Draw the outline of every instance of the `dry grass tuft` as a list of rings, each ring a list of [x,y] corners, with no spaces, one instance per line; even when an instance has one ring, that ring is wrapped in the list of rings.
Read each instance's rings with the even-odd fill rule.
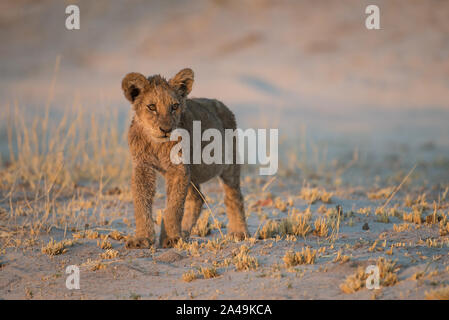
[[[422,213],[422,211],[418,209],[413,209],[413,211],[411,213],[407,214],[408,213],[403,213],[403,221],[410,222],[419,225],[421,225],[423,221],[421,213]]]
[[[379,269],[380,286],[391,286],[395,285],[398,281],[396,273],[399,269],[394,261],[385,259],[384,257],[379,257],[376,264]],[[353,293],[362,289],[366,286],[366,281],[369,275],[365,272],[365,268],[359,267],[356,272],[356,273],[347,277],[344,282],[340,285],[340,289],[345,293]]]
[[[182,278],[185,282],[192,282],[192,281],[197,279],[197,274],[194,270],[190,270],[187,272],[183,273]]]
[[[260,239],[268,239],[273,238],[280,233],[280,227],[279,223],[271,219],[266,221],[262,228],[257,232],[257,238]]]
[[[183,273],[182,278],[185,282],[191,282],[202,277],[204,279],[209,279],[214,278],[219,276],[219,274],[216,269],[215,267],[201,267],[198,271],[190,270],[187,272]]]
[[[312,231],[310,224],[311,215],[309,214],[295,214],[290,217],[290,223],[292,234],[296,236],[300,236],[304,238]]]
[[[339,250],[337,254],[337,256],[333,261],[333,262],[337,262],[344,263],[349,261],[350,259],[350,257],[346,255],[344,255],[342,254],[342,250]]]
[[[74,243],[74,241],[72,240],[65,239],[59,242],[56,241],[52,238],[45,247],[42,247],[41,252],[50,256],[53,256],[65,253],[67,251],[67,247],[71,247]]]
[[[201,273],[204,278],[204,279],[208,279],[217,277],[219,275],[215,267],[202,267],[199,272]]]
[[[365,273],[365,269],[363,267],[359,267],[355,273],[355,274],[348,276],[345,280],[340,286],[340,288],[343,292],[348,294],[353,293],[360,290],[365,287],[367,278],[368,278],[368,274]]]
[[[199,256],[200,253],[199,252],[200,246],[198,242],[198,241],[187,242],[182,239],[180,239],[175,245],[174,247],[178,250],[181,251],[186,251],[189,255],[194,256]]]
[[[321,217],[317,219],[316,219],[314,223],[314,229],[313,234],[320,237],[327,237],[329,230],[326,219]]]
[[[257,258],[254,257],[249,255],[249,249],[246,245],[242,245],[236,253],[233,259],[233,263],[238,271],[244,271],[257,270],[257,269],[259,265]]]
[[[302,189],[299,195],[300,198],[305,200],[312,204],[318,201],[320,201],[324,203],[330,203],[333,193],[326,192],[324,189],[316,188],[302,188]]]
[[[280,197],[277,197],[275,200],[274,205],[276,208],[282,212],[283,212],[287,211],[288,203],[284,202]]]
[[[411,225],[408,223],[403,223],[398,225],[394,224],[393,226],[393,230],[396,232],[402,232],[411,230]]]
[[[308,246],[305,250],[304,247],[301,252],[295,252],[291,250],[287,251],[283,258],[284,264],[285,262],[286,267],[292,267],[297,265],[306,264],[314,264],[316,259],[317,251],[318,250],[311,250]]]
[[[125,235],[120,232],[116,230],[113,231],[108,234],[108,237],[114,240],[119,241],[124,241],[125,239]]]
[[[367,193],[367,197],[372,200],[383,199],[387,199],[393,192],[395,188],[393,187],[388,187],[386,188],[380,189],[376,191]]]
[[[447,286],[442,288],[433,290],[429,292],[425,292],[425,296],[427,300],[449,300],[449,286]]]
[[[91,230],[88,230],[80,232],[76,233],[73,233],[72,236],[75,239],[85,239],[83,238],[92,239],[96,239],[100,238],[100,234],[96,231]]]
[[[211,213],[207,211],[203,213],[203,214],[197,221],[196,225],[192,228],[192,233],[193,235],[197,235],[201,237],[205,237],[210,234],[212,228],[209,220],[210,214]]]
[[[107,249],[106,251],[100,254],[100,257],[103,259],[112,259],[116,258],[119,254],[120,253],[116,250],[112,249]]]
[[[439,226],[439,230],[440,236],[445,236],[449,234],[449,223],[446,216],[444,216],[444,218],[440,221]]]
[[[110,241],[109,241],[106,236],[100,243],[100,240],[97,240],[97,244],[100,248],[105,250],[106,249],[112,249],[112,245]]]

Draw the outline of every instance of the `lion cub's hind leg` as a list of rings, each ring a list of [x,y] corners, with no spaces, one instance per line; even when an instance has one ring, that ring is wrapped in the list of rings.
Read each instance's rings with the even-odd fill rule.
[[[225,193],[224,200],[229,223],[228,228],[228,235],[239,240],[245,239],[249,234],[245,217],[244,206],[244,202],[240,187],[240,168],[238,164],[233,164],[226,168],[220,176],[223,183],[224,193]]]
[[[200,193],[200,186],[196,185],[194,186],[191,184],[188,189],[188,190],[184,207],[184,214],[182,222],[182,232],[183,238],[188,238],[190,235],[192,229],[195,225],[201,213],[202,207],[204,203],[203,197]]]

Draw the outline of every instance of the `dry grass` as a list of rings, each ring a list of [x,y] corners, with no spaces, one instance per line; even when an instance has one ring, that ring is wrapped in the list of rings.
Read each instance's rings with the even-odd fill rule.
[[[262,228],[259,229],[257,233],[257,238],[260,239],[266,239],[273,238],[280,233],[280,225],[279,223],[271,219],[266,221]]]
[[[329,230],[327,222],[325,218],[321,217],[317,219],[316,219],[314,223],[314,229],[313,234],[320,237],[327,237],[329,232]]]
[[[393,226],[393,230],[396,232],[402,232],[411,230],[411,225],[408,223],[403,223],[398,225],[394,224]]]
[[[425,292],[425,296],[427,300],[449,300],[449,286],[447,286],[445,287],[433,290],[429,292]]]
[[[97,245],[102,249],[112,249],[112,245],[110,241],[109,241],[106,236],[102,241],[97,240]]]
[[[59,242],[58,242],[53,239],[51,239],[46,246],[45,246],[41,248],[41,252],[50,256],[53,256],[65,253],[66,252],[68,247],[71,247],[74,243],[74,241],[72,240],[65,239]]]
[[[367,193],[367,197],[372,200],[383,199],[387,199],[393,192],[395,188],[393,187],[389,187],[381,189],[380,189],[373,192],[369,192]]]
[[[308,247],[304,249],[301,250],[303,251],[298,252],[290,251],[292,250],[287,251],[283,258],[284,264],[285,262],[286,267],[292,267],[297,265],[308,264],[314,264],[316,259],[317,251],[318,250],[312,250]]]
[[[403,221],[409,222],[420,225],[423,221],[422,217],[421,212],[420,210],[413,210],[413,212],[406,214],[408,213],[404,213],[403,216]]]
[[[275,200],[274,205],[276,208],[282,212],[283,212],[287,211],[288,203],[283,201],[280,197],[277,197]]]
[[[215,267],[201,267],[199,271],[201,275],[205,278],[203,279],[208,279],[217,277],[219,275]]]
[[[210,217],[210,212],[206,211],[202,215],[197,221],[196,225],[192,228],[192,232],[190,232],[194,235],[197,235],[201,237],[205,237],[210,234],[211,230],[211,225],[209,217]]]
[[[194,256],[199,256],[200,254],[199,250],[200,248],[198,241],[187,242],[182,239],[181,239],[175,244],[175,248],[180,251],[184,251],[188,253],[189,255]]]
[[[299,195],[300,198],[305,200],[309,202],[310,204],[314,204],[315,202],[320,201],[324,203],[330,203],[333,195],[333,193],[326,192],[326,190],[318,188],[302,188],[302,189]]]
[[[105,113],[100,121],[91,111],[87,112],[83,107],[75,103],[72,109],[68,109],[61,115],[51,115],[48,105],[44,112],[32,116],[32,111],[21,109],[17,104],[12,108],[8,107],[5,111],[5,129],[8,141],[9,159],[0,161],[0,189],[4,190],[10,205],[7,220],[17,224],[17,216],[26,217],[22,222],[33,228],[34,233],[47,232],[53,228],[81,230],[85,225],[105,222],[101,200],[107,192],[107,188],[119,185],[128,185],[131,166],[125,131],[120,135],[117,129],[124,126],[119,124],[117,113]],[[25,201],[19,202],[14,199],[25,197]],[[90,199],[85,198],[86,193]],[[121,193],[120,188],[116,193]]]
[[[336,257],[333,261],[333,262],[337,262],[344,263],[349,261],[350,259],[350,257],[346,255],[344,255],[342,254],[342,250],[339,250]]]
[[[114,240],[119,241],[124,241],[125,239],[125,235],[120,232],[116,230],[113,231],[108,234],[108,237]]]
[[[197,279],[203,278],[204,279],[209,279],[214,278],[219,276],[219,274],[216,268],[214,267],[201,267],[198,271],[192,270],[186,271],[188,272],[183,273],[182,277],[183,281],[187,282],[191,282]]]
[[[233,259],[233,263],[238,271],[244,271],[257,270],[259,263],[257,259],[249,254],[249,249],[246,245],[242,245],[239,249],[235,254]]]
[[[376,262],[376,265],[379,269],[380,286],[391,286],[395,285],[398,281],[396,272],[400,269],[397,267],[395,262],[387,259],[383,257],[379,257]],[[365,267],[359,267],[355,273],[347,277],[344,282],[340,285],[340,289],[345,293],[353,293],[365,288],[367,279],[369,275],[365,271]]]
[[[367,278],[368,278],[368,274],[365,273],[365,269],[363,267],[359,267],[356,272],[352,275],[348,276],[345,280],[340,286],[340,288],[343,292],[348,294],[356,292],[360,290],[365,287]]]
[[[107,249],[106,251],[100,254],[100,257],[103,259],[112,259],[116,258],[119,254],[120,253],[116,250],[112,249]]]
[[[197,279],[197,274],[194,270],[190,270],[187,272],[183,273],[182,278],[185,282],[192,282],[192,281]]]
[[[449,234],[449,223],[446,216],[444,216],[444,218],[440,221],[439,226],[439,232],[441,236],[445,236]]]
[[[292,232],[292,234],[296,236],[300,236],[304,238],[312,231],[310,224],[311,215],[309,214],[295,214],[290,217],[289,221]]]

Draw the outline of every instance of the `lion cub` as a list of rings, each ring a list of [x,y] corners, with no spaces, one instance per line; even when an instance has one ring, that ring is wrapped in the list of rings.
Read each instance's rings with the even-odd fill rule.
[[[200,193],[200,184],[217,176],[221,179],[225,195],[224,201],[229,222],[228,234],[239,239],[245,238],[248,234],[244,210],[244,204],[240,186],[240,168],[238,164],[193,164],[174,164],[170,159],[170,150],[178,141],[169,141],[170,133],[178,127],[188,131],[192,140],[193,121],[201,121],[201,132],[213,127],[223,133],[225,129],[237,129],[234,114],[220,101],[201,98],[187,99],[187,96],[191,91],[194,80],[194,75],[191,69],[186,68],[177,73],[173,78],[167,81],[159,75],[154,75],[147,78],[139,73],[128,73],[121,82],[125,97],[130,101],[135,112],[129,130],[128,139],[133,165],[133,169],[131,185],[135,210],[136,236],[127,240],[126,248],[148,248],[155,242],[155,231],[152,216],[152,204],[155,191],[156,170],[165,177],[167,198],[165,213],[161,224],[160,245],[164,247],[172,247],[179,239],[188,237],[200,214],[203,204],[203,197]],[[234,154],[236,149],[234,136]],[[191,146],[190,155],[194,155]]]

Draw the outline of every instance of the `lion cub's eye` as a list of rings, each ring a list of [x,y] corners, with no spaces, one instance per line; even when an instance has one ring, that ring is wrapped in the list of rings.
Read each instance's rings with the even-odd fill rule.
[[[171,106],[171,110],[172,112],[176,111],[179,107],[179,103],[176,103]]]
[[[149,104],[148,106],[147,104],[147,109],[151,111],[156,111],[156,105],[154,104]]]

